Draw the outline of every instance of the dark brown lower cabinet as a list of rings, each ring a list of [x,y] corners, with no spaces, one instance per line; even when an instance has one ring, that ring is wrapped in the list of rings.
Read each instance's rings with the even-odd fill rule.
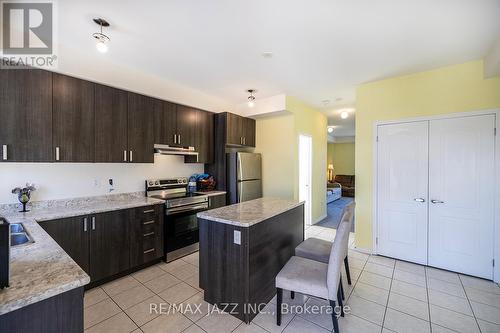
[[[222,193],[224,194],[209,196],[209,209],[213,209],[221,207],[226,206],[226,193]]]
[[[65,251],[88,275],[90,273],[89,266],[89,216],[79,216],[75,217],[46,221],[42,221],[38,223]]]
[[[150,206],[106,212],[97,214],[46,221],[39,221],[40,225],[70,256],[91,278],[91,284],[106,279],[152,261],[163,257],[163,205]]]
[[[5,332],[16,333],[20,332],[41,333],[52,333],[56,332],[75,333],[81,333],[84,329],[84,306],[83,302],[84,288],[80,287],[60,294],[2,315],[0,315],[0,332]]]
[[[93,281],[99,280],[117,274],[130,268],[129,241],[129,218],[127,210],[115,211],[97,214],[91,218],[90,255],[90,263],[91,261],[90,274]]]

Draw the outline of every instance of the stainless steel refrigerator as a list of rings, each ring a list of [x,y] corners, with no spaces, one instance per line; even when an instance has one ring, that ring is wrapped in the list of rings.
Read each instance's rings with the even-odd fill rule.
[[[261,154],[242,152],[227,153],[227,176],[229,196],[229,204],[232,204],[256,199],[262,197],[262,191]]]

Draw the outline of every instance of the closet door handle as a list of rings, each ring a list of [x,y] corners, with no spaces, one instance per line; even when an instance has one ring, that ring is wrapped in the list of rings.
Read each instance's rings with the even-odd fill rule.
[[[8,147],[7,145],[3,145],[2,147],[3,153],[3,159],[4,161],[8,160]]]
[[[443,204],[444,202],[445,201],[437,200],[431,200],[431,203],[436,204]]]
[[[415,198],[414,201],[424,203],[425,201],[425,199],[421,198]]]

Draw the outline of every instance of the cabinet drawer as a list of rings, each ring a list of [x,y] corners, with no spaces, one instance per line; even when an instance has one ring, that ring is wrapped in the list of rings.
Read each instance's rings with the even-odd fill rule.
[[[160,211],[160,207],[158,206],[144,206],[146,207],[141,207],[137,209],[136,210],[137,217],[138,217],[140,221],[146,222],[157,219],[158,214],[159,215]]]

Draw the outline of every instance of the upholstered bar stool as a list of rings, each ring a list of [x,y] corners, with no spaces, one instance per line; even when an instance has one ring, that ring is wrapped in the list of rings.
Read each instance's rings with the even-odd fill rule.
[[[328,264],[332,242],[316,238],[308,238],[296,247],[295,252],[296,256],[317,261]],[[348,233],[352,230],[352,226],[354,217],[355,202],[352,202],[344,208],[343,214],[337,230],[336,239],[339,234],[340,226],[344,223],[348,223]],[[343,257],[348,284],[351,285],[351,281],[348,258],[348,242],[342,252],[346,255]]]
[[[340,276],[344,253],[343,248],[348,245],[349,237],[348,223],[342,223],[339,227],[338,234],[343,236],[335,238],[333,245],[330,250],[330,255],[328,264],[313,260],[296,256],[292,257],[278,274],[276,278],[277,298],[277,325],[281,326],[282,304],[283,290],[287,290],[329,300],[330,305],[332,309],[332,319],[334,328],[334,332],[339,333],[338,319],[335,310],[337,300],[341,310],[341,314],[343,317],[343,305],[342,298],[340,294]]]

